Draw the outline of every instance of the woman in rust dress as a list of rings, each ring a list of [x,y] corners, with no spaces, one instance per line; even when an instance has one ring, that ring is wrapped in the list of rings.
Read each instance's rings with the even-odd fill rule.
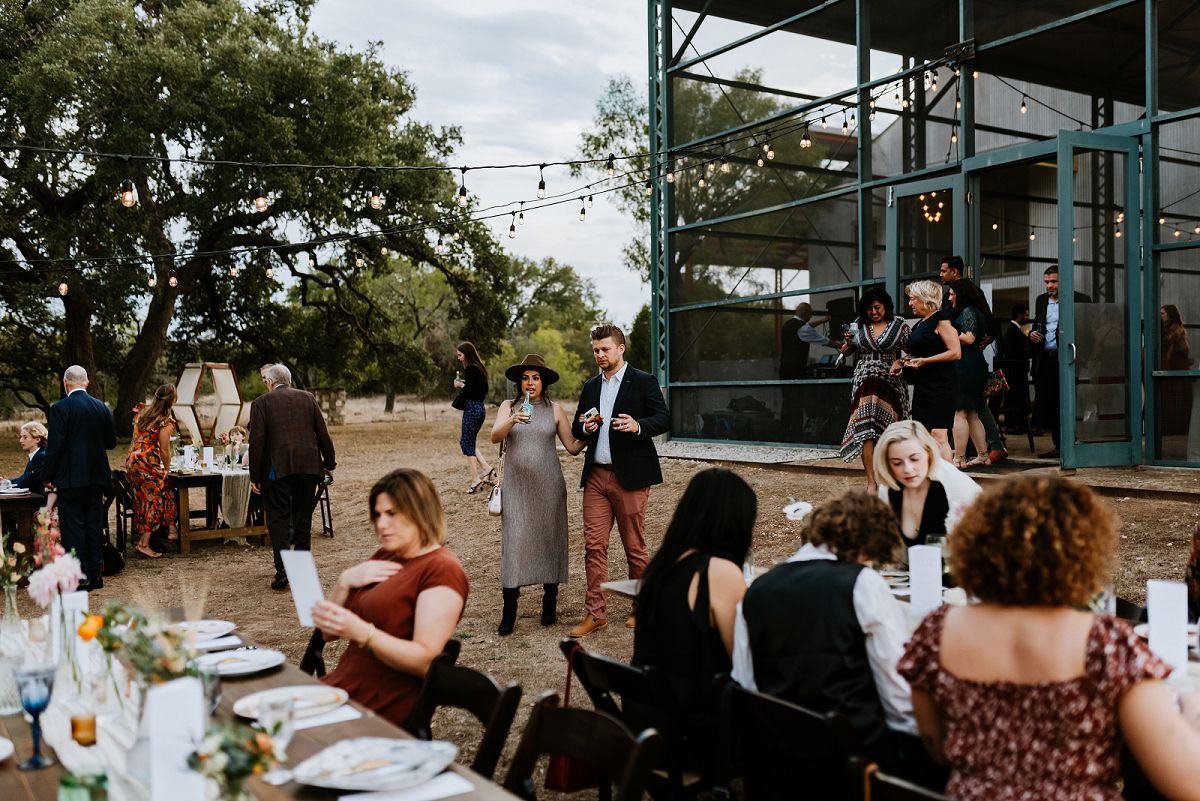
[[[177,539],[176,529],[177,509],[175,495],[167,477],[171,461],[170,437],[176,426],[171,411],[176,399],[176,388],[169,383],[158,387],[151,402],[135,408],[134,433],[126,461],[127,473],[134,497],[134,530],[138,538],[135,551],[142,556],[156,558],[162,555],[150,546],[151,535],[164,527],[168,530],[170,541]]]
[[[419,471],[403,467],[381,478],[370,491],[369,509],[381,546],[369,560],[343,571],[329,598],[313,606],[313,620],[327,641],[343,637],[350,642],[336,669],[323,678],[324,683],[346,690],[352,698],[396,725],[402,725],[410,713],[432,660],[441,653],[461,618],[468,593],[468,580],[456,556],[445,547],[446,527],[442,504],[430,479]]]
[[[1010,479],[984,492],[964,513],[949,539],[951,571],[962,588],[981,602],[970,606],[942,606],[925,618],[911,639],[897,669],[910,683],[918,728],[933,756],[946,762],[953,769],[945,793],[958,801],[1121,801],[1121,751],[1125,745],[1152,783],[1168,799],[1200,799],[1200,693],[1185,695],[1180,703],[1163,679],[1172,671],[1122,619],[1088,611],[1089,601],[1110,577],[1117,537],[1110,511],[1088,487],[1058,478]]]

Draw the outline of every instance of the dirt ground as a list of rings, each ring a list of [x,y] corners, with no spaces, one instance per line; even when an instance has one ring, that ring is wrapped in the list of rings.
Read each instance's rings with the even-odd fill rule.
[[[465,495],[469,474],[458,447],[458,414],[442,403],[398,402],[396,414],[383,414],[382,398],[350,401],[346,425],[332,428],[339,465],[331,492],[336,534],[332,539],[314,535],[313,549],[323,584],[332,586],[340,571],[368,557],[378,547],[369,522],[366,498],[372,482],[392,468],[409,465],[429,474],[443,495],[450,531],[449,547],[458,555],[471,582],[470,596],[456,635],[463,643],[460,663],[487,672],[503,684],[514,680],[524,688],[525,699],[515,727],[523,725],[529,702],[545,689],[562,690],[566,665],[557,644],[583,616],[584,583],[581,496],[577,490],[582,458],[559,453],[568,488],[571,550],[569,583],[561,589],[556,627],[539,626],[540,588],[525,589],[515,634],[503,639],[495,633],[502,603],[499,584],[500,520],[486,514],[486,494]],[[310,634],[299,627],[289,593],[269,590],[273,572],[270,548],[210,542],[195,544],[189,557],[170,555],[157,560],[131,559],[125,571],[107,580],[92,602],[95,609],[109,598],[133,599],[154,608],[176,606],[204,596],[206,616],[236,621],[241,631],[261,644],[283,650],[297,662]],[[1141,602],[1147,578],[1180,578],[1191,533],[1200,520],[1200,506],[1195,502],[1109,498],[1120,517],[1122,530],[1116,585],[1119,595]],[[790,496],[816,503],[859,484],[862,474],[841,471],[827,475],[795,474],[765,466],[738,469],[759,495],[759,523],[754,542],[757,563],[767,566],[786,557],[798,546],[796,529],[780,512]],[[652,554],[691,475],[707,465],[699,461],[664,460],[665,483],[651,492],[647,516],[647,539]],[[623,626],[630,602],[619,598],[609,602],[610,626],[584,640],[585,646],[623,661],[632,656],[633,632]],[[435,733],[471,750],[477,727],[452,714],[439,718]],[[15,476],[23,469],[23,454],[17,449],[15,428],[0,441],[0,475]],[[609,566],[613,578],[627,577],[620,541],[614,534]],[[484,443],[495,413],[490,409],[479,447],[493,461],[497,447]],[[123,463],[126,445],[111,452],[114,465]],[[339,650],[331,646],[325,654],[331,668]]]

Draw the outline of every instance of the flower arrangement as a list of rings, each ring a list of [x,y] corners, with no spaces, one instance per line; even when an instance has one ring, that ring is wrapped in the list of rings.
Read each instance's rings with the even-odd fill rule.
[[[236,799],[242,795],[245,780],[251,776],[260,774],[274,767],[280,760],[271,736],[238,723],[230,723],[210,728],[197,750],[188,756],[188,767],[213,781],[217,784],[221,799]]]
[[[93,620],[94,616],[89,617],[79,629],[82,637],[86,626],[100,645],[110,664],[112,655],[119,652],[142,677],[154,683],[160,683],[195,674],[190,647],[184,634],[170,627],[163,621],[151,619],[135,606],[111,599],[105,606],[98,627]]]
[[[48,608],[56,596],[77,590],[84,576],[79,560],[72,554],[63,554],[32,572],[29,576],[28,594],[43,609]]]
[[[0,553],[3,557],[0,561],[0,585],[16,585],[30,574],[36,567],[33,560],[33,555],[24,543],[14,540],[9,536],[0,536]]]

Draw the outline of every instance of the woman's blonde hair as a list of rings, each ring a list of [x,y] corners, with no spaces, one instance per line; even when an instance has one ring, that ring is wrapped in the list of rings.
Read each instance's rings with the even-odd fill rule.
[[[890,489],[897,490],[902,489],[891,471],[888,459],[888,451],[891,445],[910,440],[915,440],[922,445],[929,458],[929,470],[931,474],[940,461],[939,446],[924,425],[914,420],[904,420],[888,425],[876,443],[873,458],[873,466],[877,480]]]
[[[1089,487],[1067,480],[1054,478],[1020,478],[1007,480],[984,491],[963,513],[949,540],[951,571],[960,586],[982,601],[1008,606],[1086,607],[1093,596],[1110,577],[1117,543],[1116,525],[1109,509]]]
[[[920,280],[909,284],[905,290],[907,296],[916,300],[935,310],[941,308],[943,295],[942,287],[937,283],[929,280]]]
[[[425,474],[412,468],[401,468],[391,472],[376,482],[370,493],[369,506],[370,519],[374,522],[378,516],[375,510],[376,500],[382,494],[388,495],[397,511],[409,517],[419,530],[422,547],[444,543],[447,535],[444,510],[435,486]]]
[[[27,433],[36,439],[40,448],[46,447],[48,439],[48,431],[45,425],[37,421],[28,421],[20,426],[20,433]]]

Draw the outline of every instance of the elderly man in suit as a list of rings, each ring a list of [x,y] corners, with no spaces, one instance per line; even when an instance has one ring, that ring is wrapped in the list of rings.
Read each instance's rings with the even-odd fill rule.
[[[1060,425],[1059,338],[1060,321],[1059,272],[1057,264],[1045,269],[1043,277],[1046,292],[1038,296],[1035,302],[1035,320],[1029,336],[1033,361],[1032,371],[1036,390],[1036,407],[1043,426],[1050,430],[1053,444],[1052,451],[1039,454],[1039,458],[1060,459]],[[1074,303],[1091,303],[1091,298],[1086,294],[1076,291],[1074,295]]]
[[[614,518],[626,553],[630,578],[639,579],[648,561],[644,536],[645,512],[650,486],[662,483],[662,475],[652,438],[669,430],[670,414],[655,376],[628,365],[624,360],[625,336],[619,327],[602,324],[591,331],[593,353],[602,373],[588,380],[582,388],[578,409],[581,413],[573,426],[573,436],[588,443],[582,475],[586,579],[586,617],[570,633],[570,637],[580,638],[607,625],[606,601],[600,585],[608,579],[608,546]],[[585,412],[597,408],[600,419],[589,419]],[[635,621],[631,616],[626,625],[632,627]]]
[[[271,589],[284,590],[288,584],[281,556],[283,549],[309,550],[311,543],[311,522],[318,484],[326,474],[331,482],[336,463],[334,447],[316,400],[310,393],[292,388],[290,370],[282,364],[273,364],[265,369],[266,393],[253,401],[250,414],[249,469],[253,490],[262,494],[267,527],[274,553],[275,576],[271,584]]]
[[[43,471],[47,491],[56,491],[62,546],[79,558],[86,582],[80,589],[102,589],[101,538],[105,523],[103,491],[111,486],[111,470],[106,453],[117,445],[113,415],[105,404],[87,393],[89,378],[84,367],[72,365],[63,374],[63,385],[66,396],[51,406],[48,417],[48,436]]]

